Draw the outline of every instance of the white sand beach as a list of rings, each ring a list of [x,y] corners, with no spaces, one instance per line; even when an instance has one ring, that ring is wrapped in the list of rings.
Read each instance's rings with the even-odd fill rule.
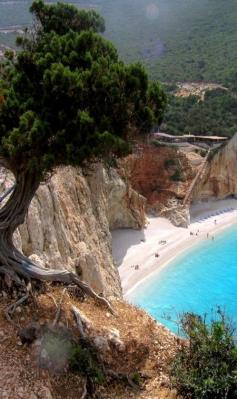
[[[191,223],[188,229],[175,227],[166,219],[158,217],[148,217],[148,225],[144,230],[120,229],[112,232],[112,246],[114,259],[119,267],[119,271],[121,279],[124,296],[128,295],[136,286],[153,273],[157,273],[179,254],[197,243],[201,240],[210,240],[222,230],[237,222],[237,199],[226,199],[228,200],[211,201],[193,205],[191,209]]]

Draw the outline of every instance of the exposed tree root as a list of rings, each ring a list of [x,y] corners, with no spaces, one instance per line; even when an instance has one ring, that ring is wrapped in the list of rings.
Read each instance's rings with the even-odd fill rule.
[[[57,313],[58,305],[57,303],[56,300],[52,294],[48,293],[46,293],[46,296],[50,298],[53,302],[55,306],[56,310]]]
[[[15,322],[13,321],[11,317],[14,313],[17,307],[26,301],[29,297],[29,292],[27,292],[24,296],[17,301],[12,304],[5,309],[5,315],[7,319],[11,324],[15,325]]]
[[[5,280],[7,286],[10,287],[12,280],[17,286],[21,286],[24,287],[25,285],[25,284],[18,276],[14,271],[6,267],[2,266],[0,266],[0,274],[2,274],[4,276]]]
[[[29,297],[31,289],[31,283],[29,283],[26,287],[26,291],[25,295],[24,295],[19,299],[15,302],[13,303],[5,309],[5,315],[7,319],[11,324],[15,325],[15,324],[11,317],[14,313],[17,307],[26,301]]]
[[[44,269],[38,266],[33,263],[26,257],[17,250],[15,249],[13,253],[14,258],[11,261],[12,270],[8,267],[0,267],[0,273],[7,274],[11,277],[13,277],[15,282],[21,285],[24,285],[18,276],[21,275],[28,280],[34,279],[42,281],[60,282],[64,283],[68,285],[73,284],[79,287],[83,292],[108,308],[111,313],[115,315],[115,313],[111,305],[107,299],[98,294],[86,283],[80,280],[77,275],[69,271],[65,270],[50,270]]]
[[[55,318],[53,322],[53,326],[55,326],[58,322],[60,317],[61,309],[64,297],[66,292],[66,288],[64,288],[59,304],[58,304],[56,313]]]
[[[132,377],[128,374],[119,372],[115,372],[114,370],[106,369],[105,370],[106,375],[110,377],[115,380],[122,381],[128,384],[131,388],[135,389],[139,389],[141,387],[133,381]]]
[[[38,266],[16,249],[13,243],[13,235],[15,230],[23,223],[31,201],[40,183],[39,179],[33,174],[29,172],[23,172],[15,174],[16,184],[5,194],[7,195],[13,190],[12,194],[7,202],[0,210],[0,274],[3,274],[19,285],[24,287],[24,282],[20,279],[24,278],[27,282],[33,279],[43,281],[60,282],[68,285],[73,284],[79,287],[85,293],[107,307],[113,315],[114,313],[113,309],[109,301],[99,295],[86,283],[80,280],[77,275],[66,270],[50,270],[44,269]]]
[[[87,378],[86,378],[84,383],[82,395],[81,395],[80,399],[85,399],[87,395],[88,391],[87,393]]]

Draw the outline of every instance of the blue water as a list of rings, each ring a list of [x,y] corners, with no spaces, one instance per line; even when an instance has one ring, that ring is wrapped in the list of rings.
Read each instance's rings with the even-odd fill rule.
[[[156,319],[164,324],[175,333],[179,332],[177,324],[179,316],[183,312],[192,312],[211,315],[216,310],[217,306],[221,306],[232,320],[237,328],[237,225],[233,225],[235,226],[216,236],[214,241],[208,240],[204,241],[178,257],[159,273],[153,275],[138,287],[128,296],[128,300],[144,309]]]

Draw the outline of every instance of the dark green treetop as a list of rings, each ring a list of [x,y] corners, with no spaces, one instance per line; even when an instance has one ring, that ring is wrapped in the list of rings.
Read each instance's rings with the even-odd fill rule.
[[[48,171],[59,165],[81,165],[86,161],[110,155],[120,155],[128,151],[128,143],[134,134],[149,132],[152,126],[160,124],[166,101],[165,95],[158,82],[149,83],[146,72],[140,64],[126,65],[120,60],[115,47],[96,32],[104,31],[104,21],[95,11],[81,11],[74,7],[61,3],[46,6],[42,0],[33,1],[31,10],[36,20],[36,30],[29,33],[19,42],[22,46],[17,55],[8,54],[0,69],[0,156],[15,174],[21,171],[31,172],[41,180]]]
[[[105,32],[105,23],[103,18],[97,13],[93,10],[86,11],[84,10],[79,10],[75,7],[71,5],[63,3],[59,3],[56,5],[47,5],[41,0],[35,0],[29,10],[33,13],[43,32],[48,33],[52,31],[60,35],[64,35],[70,30],[74,31],[79,32],[86,30],[91,30],[95,32]]]

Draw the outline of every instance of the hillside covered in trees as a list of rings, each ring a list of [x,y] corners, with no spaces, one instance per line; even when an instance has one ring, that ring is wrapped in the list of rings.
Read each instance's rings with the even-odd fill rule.
[[[185,98],[174,95],[174,89],[168,94],[168,105],[161,129],[167,133],[176,135],[189,134],[215,135],[231,137],[237,132],[237,96],[228,90],[222,89],[221,88],[205,92],[203,100],[200,100],[199,96],[191,95]],[[166,86],[167,91],[169,91],[169,86]]]
[[[220,83],[229,89],[229,92],[208,94],[203,102],[199,102],[197,98],[183,99],[170,97],[169,106],[166,113],[164,128],[169,133],[181,134],[185,132],[223,135],[232,136],[237,130],[236,115],[235,117],[236,103],[235,93],[237,89],[237,63],[236,52],[237,30],[237,0],[152,0],[95,0],[91,1],[83,0],[66,0],[67,3],[72,3],[81,8],[93,8],[106,19],[106,29],[103,34],[115,44],[122,59],[129,62],[140,61],[145,65],[151,78],[160,80],[166,83],[175,83],[179,81],[210,82]],[[0,0],[0,42],[6,45],[13,46],[17,30],[27,26],[31,23],[31,16],[28,11],[31,0]],[[48,2],[54,4],[54,0]]]
[[[105,36],[114,42],[118,48],[121,56],[127,61],[135,61],[139,60],[146,64],[151,76],[166,81],[190,81],[209,80],[222,83],[231,87],[235,86],[237,61],[235,56],[237,35],[237,4],[235,0],[153,0],[121,0],[117,1],[109,0],[95,0],[91,1],[77,0],[71,1],[67,0],[66,3],[72,3],[82,8],[94,8],[106,19],[106,29]],[[32,21],[28,10],[31,0],[12,0],[8,1],[0,0],[0,28],[6,30],[15,27],[26,26]],[[11,33],[0,32],[0,42],[12,44]]]

